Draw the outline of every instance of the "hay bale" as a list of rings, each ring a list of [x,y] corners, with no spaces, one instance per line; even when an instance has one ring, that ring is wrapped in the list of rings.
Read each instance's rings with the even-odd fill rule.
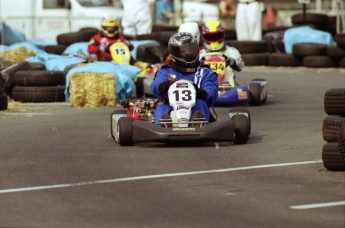
[[[10,50],[8,50],[0,51],[0,57],[7,61],[18,62],[25,61],[27,58],[32,57],[37,55],[32,51],[31,50],[26,48],[27,47],[20,47]]]
[[[69,88],[70,98],[70,102],[71,106],[76,107],[92,107],[111,106],[115,106],[115,78],[113,74],[109,73],[82,72],[76,72],[71,76]]]

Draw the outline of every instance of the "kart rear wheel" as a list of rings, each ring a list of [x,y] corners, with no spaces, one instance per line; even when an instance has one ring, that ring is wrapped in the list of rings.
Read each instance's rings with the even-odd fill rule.
[[[114,126],[113,125],[113,115],[116,114],[125,114],[128,112],[125,110],[115,110],[111,113],[110,118],[110,128],[111,136],[114,140],[115,138],[113,127],[116,127]]]
[[[234,143],[237,144],[246,144],[248,140],[249,136],[249,123],[248,118],[244,115],[239,114],[241,115],[236,115],[232,118],[234,122],[234,128],[235,138]]]
[[[133,132],[132,119],[128,117],[123,117],[119,119],[117,127],[117,136],[116,138],[118,143],[122,146],[132,146],[133,144],[132,138]]]
[[[251,96],[251,105],[256,106],[258,106],[262,104],[261,95],[261,85],[257,83],[251,83],[249,87],[249,89]]]

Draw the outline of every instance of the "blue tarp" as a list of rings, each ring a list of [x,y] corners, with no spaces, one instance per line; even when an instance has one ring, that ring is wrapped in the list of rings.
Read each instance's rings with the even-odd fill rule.
[[[293,28],[287,29],[284,34],[284,38],[285,52],[289,54],[292,54],[293,45],[296,43],[316,43],[333,45],[335,43],[333,38],[331,34],[330,33],[314,29],[308,26],[301,26],[303,27]]]
[[[75,68],[71,69],[68,73],[66,77],[66,85],[65,92],[66,102],[69,102],[69,87],[70,79],[73,73],[80,72],[89,72],[108,73],[112,73],[115,78],[115,82],[116,102],[120,104],[120,101],[129,97],[133,94],[135,88],[134,81],[136,76],[141,70],[140,68],[130,65],[119,64],[112,62],[94,62],[89,64]]]
[[[24,41],[25,41],[25,36],[23,33],[16,29],[10,27],[6,25],[1,21],[0,22],[0,34],[4,34],[4,37],[2,37],[2,43],[6,45],[9,45]]]

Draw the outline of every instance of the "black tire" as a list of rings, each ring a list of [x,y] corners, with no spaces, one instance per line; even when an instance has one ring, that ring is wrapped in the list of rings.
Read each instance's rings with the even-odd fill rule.
[[[13,89],[13,98],[15,101],[26,102],[61,102],[65,101],[65,96],[64,94],[65,86],[59,86],[41,87],[15,86]]]
[[[345,56],[344,58],[340,59],[338,64],[340,68],[345,68]]]
[[[46,68],[44,64],[43,63],[35,62],[31,62],[29,63],[30,67],[30,70],[46,70]]]
[[[250,104],[253,106],[258,106],[262,104],[261,97],[261,88],[260,84],[256,83],[251,83],[249,86],[249,91],[251,95],[252,100],[251,100]]]
[[[115,137],[113,133],[112,120],[113,113],[114,114],[125,114],[128,112],[125,110],[115,110],[111,113],[110,118],[110,128],[111,136],[114,140],[115,138]]]
[[[322,158],[324,167],[331,171],[345,171],[345,161],[344,157],[341,154],[340,155],[338,142],[331,142],[333,143],[328,143],[323,146],[322,151]]]
[[[267,56],[269,56],[265,53],[245,53],[241,55],[241,56],[246,66],[263,66],[267,65]]]
[[[311,43],[295,43],[293,46],[293,55],[298,56],[296,57],[315,56],[326,56],[327,54],[327,47],[329,47],[325,44]]]
[[[119,141],[118,143],[122,146],[132,146],[133,144],[132,138],[133,136],[133,132],[132,119],[128,117],[122,117],[124,118],[120,118],[118,122]]]
[[[50,86],[65,85],[66,77],[65,72],[61,71],[46,71],[42,70],[40,71],[17,71],[15,74],[15,85],[18,86]]]
[[[337,62],[331,58],[327,56],[308,56],[303,58],[303,66],[307,67],[320,68],[333,68],[338,66]]]
[[[44,46],[44,51],[46,51],[48,53],[53,54],[62,55],[65,50],[68,47],[65,45],[46,45],[48,46]]]
[[[234,143],[237,144],[245,144],[248,142],[249,136],[249,122],[246,116],[244,115],[236,115],[232,118],[234,122],[234,128],[235,138]]]
[[[301,66],[302,64],[302,63],[301,59],[291,54],[277,53],[273,53],[268,56],[268,65],[271,66]]]
[[[16,72],[22,70],[26,70],[30,69],[30,65],[28,62],[24,61],[11,65],[12,66],[8,67],[0,73],[7,76],[8,80],[5,87],[5,91],[11,98],[12,94],[12,90],[15,85],[14,76]]]
[[[332,57],[330,58],[341,59],[345,57],[345,50],[339,47],[330,45],[327,48],[327,56]]]
[[[340,115],[345,116],[345,88],[335,88],[327,91],[326,92],[324,96],[324,109],[326,114],[331,115]]]
[[[321,25],[325,25],[329,23],[329,19],[327,15],[323,14],[311,13],[306,13],[304,18],[304,14],[303,13],[299,13],[292,16],[291,19],[293,25],[301,25],[310,24]]]
[[[250,136],[251,130],[251,116],[250,112],[247,108],[243,107],[232,107],[231,109],[230,107],[229,113],[247,113],[248,117],[247,116],[248,120],[248,130]]]
[[[137,77],[135,84],[136,86],[136,94],[137,98],[140,98],[144,96],[144,81],[145,77]]]
[[[345,159],[345,125],[343,125],[339,138],[338,145],[339,152],[344,159]]]
[[[2,94],[1,96],[0,94],[0,111],[2,110],[6,110],[8,107],[8,101],[7,96],[6,94]]]
[[[339,140],[340,136],[342,133],[343,128],[345,125],[345,117],[333,115],[329,115],[323,120],[322,131],[323,139],[328,142],[336,142]]]
[[[345,33],[339,33],[335,35],[335,39],[337,46],[345,49]]]
[[[268,46],[266,41],[247,41],[229,40],[225,40],[226,44],[235,48],[243,55],[245,53],[266,53],[268,50]]]
[[[64,45],[68,46],[71,44],[78,42],[86,42],[90,41],[91,38],[99,32],[93,31],[78,31],[80,32],[67,33],[61,34],[57,36],[57,41],[59,45]]]

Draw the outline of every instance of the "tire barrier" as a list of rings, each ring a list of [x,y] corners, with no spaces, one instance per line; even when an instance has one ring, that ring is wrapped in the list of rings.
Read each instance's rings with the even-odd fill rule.
[[[328,116],[323,120],[322,129],[322,134],[323,138],[326,142],[322,149],[322,158],[324,167],[331,171],[345,171],[345,88],[336,88],[326,91],[324,98],[324,110]]]

